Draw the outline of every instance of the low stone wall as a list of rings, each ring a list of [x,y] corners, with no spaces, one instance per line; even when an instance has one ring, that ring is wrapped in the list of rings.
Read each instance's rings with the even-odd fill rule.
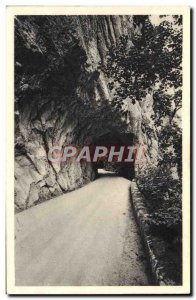
[[[148,222],[147,223],[148,217],[148,212],[146,208],[144,198],[138,189],[136,182],[132,180],[130,191],[130,198],[134,213],[137,222],[140,230],[141,235],[147,255],[148,260],[151,267],[152,279],[155,285],[165,286],[172,285],[180,285],[169,278],[169,277],[163,261],[163,257],[165,257],[166,247],[165,242],[161,238],[155,237],[150,233]]]

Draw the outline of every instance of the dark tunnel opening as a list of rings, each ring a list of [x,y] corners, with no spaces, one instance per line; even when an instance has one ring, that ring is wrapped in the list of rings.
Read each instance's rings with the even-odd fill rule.
[[[133,180],[135,177],[135,172],[134,161],[132,162],[128,162],[120,161],[122,162],[114,161],[110,162],[105,158],[93,163],[93,168],[96,174],[97,178],[104,175],[100,174],[98,170],[103,169],[119,176],[121,176],[129,180]],[[133,141],[134,137],[132,133],[126,133],[110,132],[93,139],[92,145],[95,149],[96,146],[104,146],[108,148],[108,150],[111,146],[115,146],[116,149],[120,149],[121,146],[133,146]]]

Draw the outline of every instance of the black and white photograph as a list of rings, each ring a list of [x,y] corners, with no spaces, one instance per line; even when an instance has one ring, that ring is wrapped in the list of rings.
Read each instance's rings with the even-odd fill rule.
[[[97,8],[61,7],[57,9],[46,7],[7,7],[8,36],[7,51],[9,60],[8,67],[9,84],[8,91],[9,112],[8,119],[8,150],[11,154],[8,165],[7,206],[7,294],[190,294],[190,164],[189,76],[190,60],[189,45],[190,9],[186,7],[147,7]]]

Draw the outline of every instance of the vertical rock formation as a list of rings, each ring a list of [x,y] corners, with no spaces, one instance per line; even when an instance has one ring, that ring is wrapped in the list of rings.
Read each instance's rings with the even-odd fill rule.
[[[47,155],[50,148],[55,145],[61,147],[65,144],[81,145],[87,137],[99,135],[99,131],[113,131],[116,125],[111,125],[112,119],[109,114],[108,120],[101,120],[103,104],[108,106],[112,100],[112,96],[107,86],[108,80],[101,71],[97,71],[100,62],[104,63],[107,51],[111,45],[117,44],[121,35],[125,34],[129,36],[130,44],[134,30],[132,16],[17,16],[15,22],[15,200],[16,210],[22,210],[50,198],[79,187],[94,179],[95,174],[91,164],[78,163],[74,160],[56,164],[49,161]],[[142,107],[130,104],[128,108],[129,112],[129,121],[126,130],[134,134],[143,140],[141,123],[145,117],[146,105]],[[118,123],[123,122],[121,118],[114,121]]]

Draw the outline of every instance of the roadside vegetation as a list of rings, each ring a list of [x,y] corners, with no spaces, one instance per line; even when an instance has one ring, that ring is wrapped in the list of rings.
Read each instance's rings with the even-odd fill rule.
[[[182,206],[181,202],[182,192],[182,134],[180,113],[182,105],[182,20],[181,16],[171,16],[173,17],[160,16],[160,23],[155,25],[149,16],[134,16],[135,33],[131,45],[127,36],[121,36],[121,42],[115,47],[111,47],[106,58],[106,63],[100,66],[110,80],[109,86],[114,95],[114,105],[120,109],[124,100],[129,99],[134,106],[138,102],[141,108],[149,89],[153,95],[153,113],[150,117],[153,123],[149,125],[144,123],[145,119],[142,119],[142,130],[148,141],[152,138],[150,134],[152,130],[155,132],[158,145],[158,151],[156,161],[150,156],[149,163],[138,168],[136,179],[138,187],[144,196],[149,213],[147,221],[154,236],[160,237],[167,243],[171,258],[176,262],[176,270],[170,271],[181,274],[182,212]]]

